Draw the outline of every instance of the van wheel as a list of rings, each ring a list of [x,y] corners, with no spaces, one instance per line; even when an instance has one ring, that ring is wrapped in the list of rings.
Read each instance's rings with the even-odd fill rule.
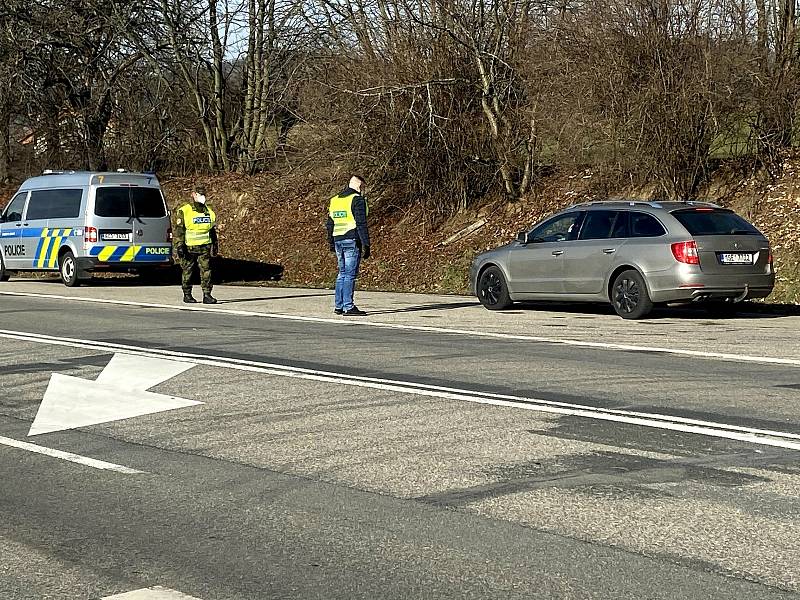
[[[623,272],[616,278],[612,287],[612,295],[611,300],[616,313],[624,319],[639,319],[650,313],[653,307],[653,303],[650,298],[643,278],[636,270],[629,270]]]
[[[59,259],[59,271],[62,282],[68,287],[74,287],[79,285],[77,263],[74,254],[68,250],[61,255]]]
[[[1,254],[0,255],[0,282],[4,282],[9,280],[10,279],[10,275],[6,270],[3,258]]]
[[[501,270],[495,266],[490,266],[483,271],[478,279],[477,290],[478,298],[482,305],[489,310],[503,310],[509,308],[513,303],[510,297],[507,284],[504,276]]]

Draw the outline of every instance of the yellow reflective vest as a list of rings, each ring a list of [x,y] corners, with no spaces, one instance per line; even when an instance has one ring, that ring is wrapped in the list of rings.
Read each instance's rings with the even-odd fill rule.
[[[352,210],[352,201],[359,194],[351,194],[346,196],[342,196],[338,195],[331,198],[329,206],[329,215],[334,224],[333,233],[334,237],[341,236],[357,228],[357,225]],[[368,214],[368,207],[365,199],[365,208]]]
[[[198,212],[193,208],[192,204],[185,204],[179,209],[183,217],[183,222],[185,230],[185,244],[188,246],[198,246],[212,244],[211,231],[215,225],[216,220],[216,216],[213,210],[207,206],[207,212]]]

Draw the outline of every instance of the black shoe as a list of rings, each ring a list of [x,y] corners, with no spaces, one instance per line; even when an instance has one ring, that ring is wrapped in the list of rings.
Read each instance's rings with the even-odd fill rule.
[[[186,303],[197,303],[197,300],[192,296],[191,292],[184,292],[183,302]]]
[[[343,309],[339,308],[335,308],[334,313],[334,314],[338,315],[342,315],[343,313]]]
[[[203,303],[206,304],[216,304],[217,300],[209,293],[204,293],[203,299]]]
[[[341,313],[345,316],[364,316],[368,314],[364,311],[360,310],[358,307],[354,306],[353,308],[347,311],[344,311]]]

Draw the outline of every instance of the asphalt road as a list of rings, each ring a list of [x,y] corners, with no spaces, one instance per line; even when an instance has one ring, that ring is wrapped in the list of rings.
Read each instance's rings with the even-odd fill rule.
[[[800,370],[799,317],[756,312],[739,318],[711,319],[695,311],[663,311],[645,322],[624,322],[601,308],[520,307],[503,314],[488,313],[468,298],[361,293],[359,303],[371,316],[356,322],[332,315],[330,291],[224,287],[215,294],[224,302],[214,308],[182,306],[174,288],[108,284],[69,290],[51,282],[0,283],[0,599],[107,598],[159,585],[166,589],[128,598],[264,599],[269,598],[779,598],[800,597]],[[148,390],[203,404],[28,437],[53,374],[86,379],[72,396],[90,412],[127,401],[126,390],[92,401],[92,381],[119,355],[186,363],[186,370]],[[84,457],[121,468],[85,465]]]

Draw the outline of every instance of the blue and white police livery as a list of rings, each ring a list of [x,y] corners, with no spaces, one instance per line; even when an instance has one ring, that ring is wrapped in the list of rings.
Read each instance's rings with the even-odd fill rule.
[[[145,272],[172,264],[172,251],[170,217],[158,180],[151,174],[118,172],[110,173],[84,172],[46,172],[42,175],[25,181],[0,215],[0,280],[6,280],[10,271],[58,271],[65,285],[73,286],[90,278],[95,270]]]

